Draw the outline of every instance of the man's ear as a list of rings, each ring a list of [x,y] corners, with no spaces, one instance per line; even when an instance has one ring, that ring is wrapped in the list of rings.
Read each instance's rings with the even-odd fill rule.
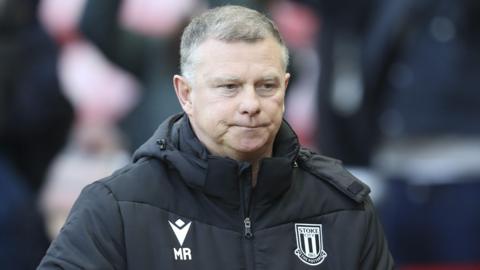
[[[290,80],[291,75],[290,73],[286,73],[285,76],[284,80],[285,88],[286,89],[287,89],[289,82],[289,78]]]
[[[289,82],[290,76],[291,76],[290,73],[286,73],[284,79],[285,91],[286,93]],[[284,113],[285,111],[285,101],[284,100],[283,105],[282,109]],[[285,100],[285,97],[284,98]]]
[[[183,109],[187,114],[188,115],[190,115],[192,111],[192,104],[191,87],[189,83],[185,77],[178,75],[174,75],[173,79],[173,83],[177,97]]]

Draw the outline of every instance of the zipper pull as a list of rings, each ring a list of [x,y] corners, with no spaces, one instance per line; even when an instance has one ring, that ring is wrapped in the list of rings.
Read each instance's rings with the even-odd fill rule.
[[[247,217],[247,219],[246,217],[244,221],[245,229],[244,234],[245,238],[250,239],[253,237],[253,234],[251,230],[251,221],[249,217]]]

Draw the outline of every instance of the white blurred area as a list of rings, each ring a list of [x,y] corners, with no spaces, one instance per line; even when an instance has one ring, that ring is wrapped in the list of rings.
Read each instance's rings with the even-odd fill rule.
[[[46,219],[48,233],[52,238],[57,235],[67,216],[73,204],[83,187],[96,180],[107,176],[129,162],[130,156],[126,148],[122,135],[116,127],[118,120],[125,116],[137,103],[141,95],[139,83],[131,76],[112,64],[90,43],[80,38],[77,32],[77,24],[86,1],[82,0],[61,1],[57,0],[43,0],[39,10],[42,22],[50,33],[61,45],[61,50],[59,60],[59,77],[65,95],[74,106],[76,117],[69,139],[65,147],[51,164],[43,189],[39,197],[39,205]]]
[[[117,169],[123,166],[129,162],[129,153],[123,149],[122,142],[116,130],[97,126],[86,126],[88,127],[75,128],[72,133],[69,143],[53,162],[47,176],[46,182],[40,196],[40,207],[46,219],[48,235],[52,238],[56,236],[63,225],[72,205],[80,193],[81,189],[94,181],[107,176]]]
[[[182,22],[190,17],[196,11],[206,8],[206,4],[204,1],[196,0],[124,0],[123,6],[120,13],[120,19],[126,28],[145,34],[155,36],[162,36],[169,35],[178,30]]]
[[[60,80],[66,96],[74,106],[76,114],[76,120],[66,147],[60,153],[53,162],[49,170],[44,188],[40,197],[40,205],[46,218],[49,235],[53,238],[60,230],[72,205],[83,187],[92,182],[108,175],[129,162],[129,156],[121,135],[115,125],[120,118],[127,114],[137,101],[140,93],[136,81],[130,76],[109,63],[93,46],[83,40],[67,43],[63,48],[60,57],[59,70]]]

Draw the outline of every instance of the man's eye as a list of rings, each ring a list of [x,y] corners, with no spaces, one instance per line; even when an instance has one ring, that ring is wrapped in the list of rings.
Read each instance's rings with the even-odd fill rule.
[[[237,88],[237,85],[235,84],[224,84],[226,85],[222,85],[221,87],[229,90],[232,90]]]
[[[237,84],[232,83],[228,83],[226,84],[221,84],[217,86],[217,89],[221,92],[218,92],[222,94],[223,95],[233,95],[238,92],[239,88],[239,85]]]
[[[273,83],[266,83],[264,84],[263,84],[258,87],[257,86],[257,91],[261,93],[266,94],[273,92],[277,87],[277,85]]]

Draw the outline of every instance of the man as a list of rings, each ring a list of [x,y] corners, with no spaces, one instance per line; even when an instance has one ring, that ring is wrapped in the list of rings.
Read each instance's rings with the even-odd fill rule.
[[[151,139],[135,153],[133,163],[110,177],[86,187],[80,196],[59,236],[52,244],[38,269],[276,269],[393,269],[393,263],[368,194],[369,189],[343,169],[338,162],[301,149],[294,133],[282,117],[284,110],[284,97],[290,74],[286,73],[288,52],[274,24],[261,13],[238,6],[226,6],[211,10],[192,20],[183,33],[181,45],[181,62],[182,76],[175,75],[173,81],[178,98],[185,113],[173,116],[162,124]]]

